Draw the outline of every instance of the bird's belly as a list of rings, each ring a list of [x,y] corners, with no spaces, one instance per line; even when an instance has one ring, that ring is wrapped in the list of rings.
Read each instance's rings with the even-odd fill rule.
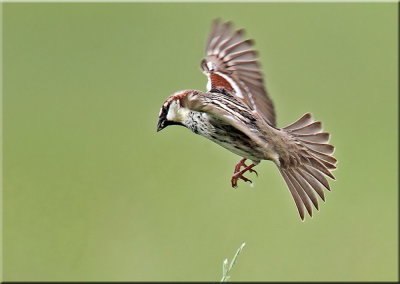
[[[199,115],[196,120],[196,124],[189,128],[195,133],[203,136],[223,147],[228,150],[242,157],[255,161],[265,159],[263,152],[259,145],[258,145],[246,135],[234,127],[226,123],[221,120],[209,117],[208,115],[199,113]]]
[[[208,138],[212,141],[223,147],[228,150],[240,156],[254,161],[261,160],[262,158],[262,154],[257,151],[255,151],[255,147],[251,148],[240,144],[238,140],[234,140],[231,142],[225,141],[221,141],[220,139]]]

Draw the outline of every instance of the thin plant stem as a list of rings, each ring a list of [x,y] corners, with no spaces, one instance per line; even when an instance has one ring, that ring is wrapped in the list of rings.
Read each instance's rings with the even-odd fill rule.
[[[225,259],[223,262],[223,275],[221,281],[221,282],[225,282],[229,280],[230,276],[229,274],[236,262],[238,255],[239,255],[246,244],[247,243],[242,243],[240,247],[237,250],[229,266],[228,265],[228,259]]]

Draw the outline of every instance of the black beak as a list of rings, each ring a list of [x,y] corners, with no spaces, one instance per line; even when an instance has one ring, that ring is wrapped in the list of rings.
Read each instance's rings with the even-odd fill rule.
[[[168,126],[167,113],[168,115],[168,107],[163,106],[160,111],[159,118],[157,126],[157,132],[161,131],[163,129],[167,126]]]
[[[162,117],[160,117],[157,125],[157,132],[161,131],[163,129],[167,126],[169,125],[167,124],[166,123],[166,119]]]
[[[178,125],[183,126],[183,124],[179,122],[170,121],[161,117],[160,116],[157,126],[157,132],[158,132],[167,127],[167,126],[174,125]]]

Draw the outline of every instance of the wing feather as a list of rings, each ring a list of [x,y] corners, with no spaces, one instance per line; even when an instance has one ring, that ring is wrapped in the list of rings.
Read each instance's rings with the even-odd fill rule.
[[[276,126],[276,120],[273,102],[268,95],[265,88],[263,76],[258,59],[258,53],[253,49],[254,41],[250,39],[244,40],[244,29],[233,31],[231,22],[227,22],[223,23],[219,20],[214,20],[206,45],[206,57],[202,60],[201,65],[203,71],[209,78],[208,91],[225,93],[228,92],[237,97],[240,101],[248,106],[250,110],[259,114],[269,125]],[[216,74],[220,76],[213,76]]]

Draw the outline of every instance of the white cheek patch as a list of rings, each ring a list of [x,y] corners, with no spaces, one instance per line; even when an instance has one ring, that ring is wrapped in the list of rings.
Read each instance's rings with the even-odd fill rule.
[[[190,110],[180,106],[180,103],[177,101],[175,101],[171,103],[167,114],[167,120],[177,122],[184,122],[187,118],[190,111]]]
[[[167,117],[166,117],[168,121],[175,121],[176,115],[175,111],[173,109],[171,105],[168,111]]]
[[[180,107],[177,101],[174,101],[170,104],[169,109],[167,115],[167,120],[172,121],[178,122],[179,120],[179,115]]]

